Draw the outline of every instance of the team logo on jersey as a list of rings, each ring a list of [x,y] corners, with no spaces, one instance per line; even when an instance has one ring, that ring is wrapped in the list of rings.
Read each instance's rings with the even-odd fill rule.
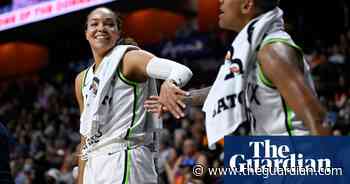
[[[92,90],[93,94],[96,95],[98,91],[98,87],[99,83],[100,80],[96,77],[94,77],[92,83],[89,88],[89,90]]]
[[[231,46],[225,57],[225,59],[230,61],[231,65],[229,68],[229,73],[226,75],[225,80],[231,79],[235,77],[235,75],[239,75],[244,73],[243,68],[243,64],[242,60],[238,58],[234,58],[234,50],[233,46]]]
[[[241,71],[240,67],[237,63],[233,63],[231,67],[230,66],[230,71],[233,73],[241,73]]]

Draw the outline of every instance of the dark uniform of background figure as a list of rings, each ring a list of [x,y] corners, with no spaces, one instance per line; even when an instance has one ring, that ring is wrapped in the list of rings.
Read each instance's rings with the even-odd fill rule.
[[[9,161],[10,161],[9,156],[9,133],[6,127],[0,122],[0,184],[14,184],[11,174],[10,170]]]

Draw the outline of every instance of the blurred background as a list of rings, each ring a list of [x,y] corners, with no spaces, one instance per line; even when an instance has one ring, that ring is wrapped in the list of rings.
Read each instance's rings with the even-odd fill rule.
[[[228,48],[236,33],[220,30],[218,26],[219,0],[0,0],[0,121],[8,130],[8,137],[11,173],[16,184],[34,184],[49,183],[72,184],[74,180],[72,169],[76,164],[75,150],[79,142],[79,112],[74,93],[74,80],[76,75],[92,63],[91,51],[84,35],[85,16],[96,6],[103,5],[120,12],[124,16],[123,34],[136,40],[141,47],[161,57],[169,58],[186,65],[193,70],[194,76],[185,89],[189,89],[210,86],[214,80]],[[350,30],[349,1],[344,0],[322,1],[281,0],[281,7],[284,11],[287,29],[297,44],[303,48],[311,67],[319,98],[328,111],[328,118],[335,136],[350,135],[350,69]],[[169,114],[164,117],[165,130],[162,134],[159,167],[161,184],[210,183],[222,183],[222,177],[205,175],[199,178],[192,175],[192,167],[197,160],[208,167],[221,167],[223,160],[223,142],[217,143],[217,150],[208,150],[204,124],[204,116],[200,109],[188,107],[186,118],[175,120]],[[249,126],[243,125],[237,130],[236,135],[249,135]],[[0,152],[7,151],[1,147]]]

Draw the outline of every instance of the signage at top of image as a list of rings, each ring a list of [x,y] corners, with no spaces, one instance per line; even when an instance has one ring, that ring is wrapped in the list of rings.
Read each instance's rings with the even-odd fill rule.
[[[79,10],[97,5],[104,4],[115,0],[54,0],[52,1],[45,2],[22,8],[2,14],[0,14],[0,31],[9,29],[30,23],[50,18],[68,13]]]

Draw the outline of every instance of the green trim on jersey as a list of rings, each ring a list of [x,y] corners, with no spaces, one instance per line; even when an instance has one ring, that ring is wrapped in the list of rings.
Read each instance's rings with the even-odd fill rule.
[[[270,80],[266,78],[261,69],[260,63],[258,63],[258,77],[261,82],[265,85],[271,88],[276,89],[276,88]]]
[[[132,121],[130,126],[127,131],[125,138],[126,139],[130,138],[134,130],[138,127],[140,123],[136,124],[134,123],[137,122],[139,120],[140,116],[140,114],[137,114],[136,111],[139,107],[137,103],[139,100],[141,94],[138,93],[142,92],[140,90],[139,83],[132,81],[127,79],[118,68],[117,72],[120,79],[126,84],[133,87],[134,102],[133,103],[133,112]]]
[[[122,184],[128,184],[129,182],[130,175],[131,171],[131,150],[126,150],[124,151],[125,155],[124,168],[124,172]]]
[[[87,68],[84,72],[84,75],[83,80],[81,84],[81,93],[83,97],[83,88],[85,85],[85,83],[87,75],[88,72],[91,67]]]
[[[281,99],[282,103],[285,116],[285,126],[289,136],[293,136],[294,134],[294,132],[292,124],[292,115],[293,111],[286,103],[282,96],[281,95]]]
[[[271,39],[264,40],[261,45],[260,48],[268,44],[280,42],[285,44],[295,49],[296,49],[299,54],[300,59],[304,58],[303,57],[303,53],[302,49],[298,45],[291,43],[291,40],[283,38],[269,38]],[[260,80],[261,80],[263,84],[271,88],[277,89],[276,88],[273,84],[271,80],[268,79],[261,68],[259,61],[258,63],[258,76]]]
[[[132,128],[133,127],[136,120],[136,113],[138,97],[138,83],[131,81],[125,78],[122,73],[118,67],[117,74],[118,72],[118,76],[124,83],[133,87],[134,102],[133,103],[133,112],[132,121],[130,127],[131,128],[128,128],[125,138],[126,139],[130,137]]]
[[[282,103],[285,116],[285,125],[289,136],[293,136],[294,134],[294,132],[292,124],[292,115],[294,112],[286,103],[282,96],[281,97]],[[271,39],[264,40],[260,48],[268,44],[280,42],[285,44],[293,48],[298,52],[300,61],[301,60],[303,60],[303,52],[301,48],[297,45],[293,43],[292,43],[290,39],[280,38],[269,38]],[[276,89],[276,88],[271,81],[267,78],[263,72],[260,67],[260,62],[258,65],[258,75],[259,79],[263,82],[263,84],[269,87]]]
[[[271,39],[264,40],[262,43],[260,48],[261,48],[266,45],[269,44],[279,42],[287,44],[287,45],[292,47],[298,50],[298,52],[299,52],[303,53],[302,48],[297,45],[293,43],[289,42],[291,41],[290,39],[282,38],[269,38]]]
[[[287,116],[288,126],[291,132],[290,132],[292,136],[296,134],[294,134],[294,129],[292,125],[292,115],[293,111],[287,104],[286,106],[287,112]]]
[[[118,74],[122,81],[129,85],[134,87],[134,97],[135,95],[134,107],[132,107],[136,110],[134,110],[135,118],[130,128],[129,137],[133,134],[132,133],[136,127],[138,127],[139,124],[133,124],[138,121],[140,117],[140,114],[137,114],[136,111],[139,107],[137,104],[141,95],[140,92],[141,94],[140,86],[138,82],[132,81],[126,78],[123,74],[118,67]]]
[[[124,82],[129,85],[133,86],[137,85],[136,86],[140,83],[127,79],[119,69],[119,66],[117,70],[118,74],[118,75],[123,81]]]

